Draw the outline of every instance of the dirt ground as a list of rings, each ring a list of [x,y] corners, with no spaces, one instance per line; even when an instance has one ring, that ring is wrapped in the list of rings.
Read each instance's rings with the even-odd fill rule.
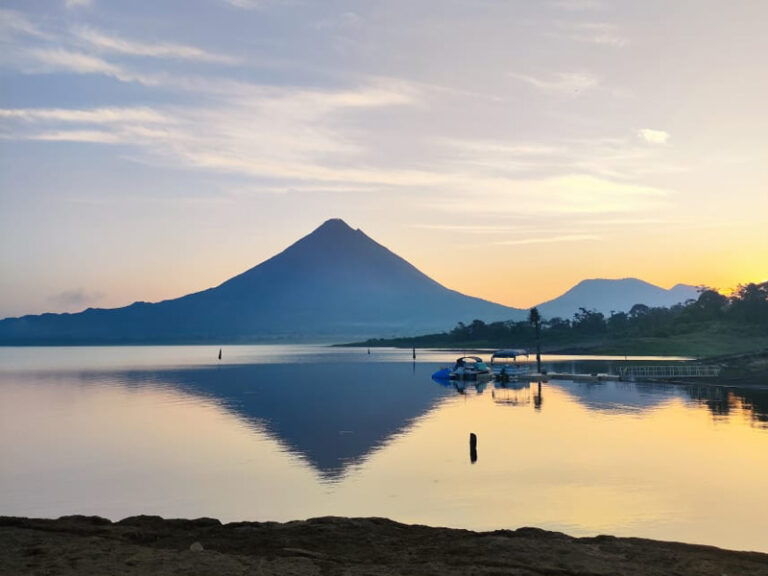
[[[115,523],[96,517],[69,516],[54,520],[0,517],[0,574],[5,575],[306,575],[460,575],[615,575],[768,576],[768,554],[727,551],[716,548],[632,538],[607,537],[579,538],[532,528],[480,533],[470,531],[400,524],[386,519],[372,518],[355,519],[330,517],[285,523],[221,523],[215,519],[170,520],[149,516],[132,517]]]

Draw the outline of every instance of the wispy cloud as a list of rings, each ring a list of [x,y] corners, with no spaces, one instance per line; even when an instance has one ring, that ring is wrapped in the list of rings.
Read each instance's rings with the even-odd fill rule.
[[[640,129],[637,133],[638,137],[639,137],[646,142],[652,144],[666,144],[670,137],[669,133],[661,130],[647,129]]]
[[[105,295],[101,292],[92,291],[88,291],[81,288],[76,289],[67,290],[51,295],[48,299],[52,302],[61,306],[67,309],[81,308],[88,305],[95,303],[103,299]]]
[[[123,82],[133,82],[149,86],[156,86],[163,82],[162,77],[134,72],[120,65],[109,62],[101,57],[78,51],[61,48],[33,48],[22,52],[17,64],[25,73],[39,73],[68,72],[79,74],[98,74],[112,77]]]
[[[551,155],[562,151],[561,147],[550,144],[532,143],[512,143],[492,141],[445,139],[444,143],[456,149],[461,152],[476,155],[503,155],[507,157],[539,157]]]
[[[579,42],[605,46],[622,47],[628,44],[629,40],[626,36],[622,34],[617,26],[611,23],[605,22],[585,22],[581,21],[577,22],[567,21],[569,22],[560,22],[559,27],[565,32],[560,35]]]
[[[80,7],[84,7],[92,5],[92,0],[65,0],[65,6],[70,9]]]
[[[28,121],[54,121],[70,123],[108,124],[124,123],[168,123],[170,119],[156,110],[145,107],[122,108],[118,107],[104,107],[106,108],[83,109],[43,108],[11,109],[0,109],[0,118]]]
[[[477,190],[476,194],[444,199],[435,207],[452,213],[481,214],[512,214],[516,215],[525,214],[534,215],[566,214],[575,215],[632,213],[658,209],[666,205],[670,192],[664,189],[608,179],[585,174],[571,174],[563,176],[540,178],[533,180],[500,179],[496,181],[478,179],[471,190]],[[484,198],[482,203],[477,202],[475,196]]]
[[[100,75],[200,97],[175,106],[143,107],[102,107],[75,110],[58,108],[0,110],[4,138],[126,146],[133,160],[154,165],[218,173],[245,181],[250,191],[354,192],[374,194],[392,190],[417,195],[434,208],[449,212],[493,211],[509,214],[594,214],[638,212],[660,206],[668,192],[631,182],[620,166],[594,166],[559,143],[432,139],[431,150],[438,149],[439,162],[418,162],[388,158],[377,146],[379,128],[398,110],[424,111],[426,104],[470,97],[458,89],[438,90],[431,85],[384,77],[348,79],[345,84],[322,88],[251,83],[231,76],[180,76],[157,70],[157,63],[120,58],[126,56],[232,64],[231,58],[187,44],[138,40],[90,28],[75,28],[61,43],[26,49],[25,66],[34,70]],[[598,88],[601,79],[586,71],[535,75],[514,74],[514,78],[546,93],[569,95]],[[342,15],[342,25],[357,25],[357,15]]]
[[[49,39],[52,37],[42,30],[38,25],[34,23],[26,16],[22,13],[17,11],[5,9],[0,9],[0,40],[18,34],[22,34],[42,39]]]
[[[58,48],[33,48],[26,53],[32,56],[44,69],[51,70],[64,70],[84,74],[91,74],[95,73],[116,76],[121,72],[119,67],[109,63],[101,58],[84,53]]]
[[[319,30],[335,30],[350,29],[359,27],[363,20],[356,12],[345,12],[344,13],[331,17],[321,19],[315,23],[314,27]]]
[[[533,237],[499,241],[493,243],[497,245],[528,245],[535,244],[558,243],[590,241],[601,240],[600,236],[592,234],[573,234],[569,235],[551,235],[540,237]]]
[[[669,194],[664,190],[582,172],[553,176],[518,178],[476,162],[445,161],[430,169],[415,170],[396,164],[376,162],[377,148],[338,130],[336,118],[420,103],[420,90],[400,81],[381,80],[358,88],[319,91],[300,88],[260,89],[256,86],[238,85],[214,108],[98,108],[77,110],[57,109],[0,109],[0,119],[7,125],[5,138],[127,145],[137,149],[134,159],[146,158],[147,163],[190,168],[239,176],[258,182],[266,180],[270,183],[250,186],[251,190],[283,191],[301,189],[306,192],[328,190],[374,193],[389,189],[417,191],[432,203],[438,194],[443,198],[433,209],[462,213],[489,212],[513,214],[595,214],[636,212],[661,207]],[[460,159],[486,156],[502,165],[512,155],[534,164],[563,158],[564,166],[577,167],[582,158],[569,158],[562,147],[536,144],[468,141],[462,149],[461,142],[450,143]]]
[[[238,59],[225,55],[203,50],[197,47],[183,44],[169,43],[164,42],[160,43],[146,42],[125,39],[115,34],[109,34],[90,28],[81,27],[74,30],[75,36],[89,44],[99,51],[116,53],[134,56],[190,60],[202,62],[233,64],[237,63]]]
[[[597,0],[560,0],[551,3],[556,8],[570,12],[578,12],[599,11],[605,8],[604,2]]]
[[[518,227],[493,225],[477,225],[455,224],[417,224],[412,227],[421,229],[447,231],[452,232],[465,232],[475,234],[494,234],[514,232]]]
[[[543,77],[520,74],[511,74],[512,77],[522,81],[543,91],[552,93],[569,94],[577,94],[596,87],[600,84],[600,79],[590,73],[578,72],[562,72]]]
[[[121,142],[121,138],[116,134],[104,131],[94,130],[64,130],[62,131],[54,131],[42,132],[30,135],[27,139],[40,141],[63,142],[97,143],[100,144],[117,144]]]
[[[325,164],[329,157],[337,162],[363,151],[354,142],[332,127],[339,116],[411,104],[417,101],[418,91],[400,82],[377,81],[358,88],[337,90],[312,90],[290,87],[278,89],[244,84],[234,84],[217,105],[200,108],[195,107],[160,110],[143,108],[101,108],[78,110],[50,109],[0,109],[0,119],[10,126],[5,129],[6,138],[118,143],[135,146],[150,157],[172,164],[263,178],[276,178],[292,181],[350,182],[357,184],[369,182],[371,178]],[[99,124],[101,131],[62,128],[61,124]],[[97,63],[86,61],[77,65],[78,70],[103,70]],[[104,72],[113,73],[110,67]]]
[[[264,0],[223,0],[227,3],[237,8],[244,9],[248,10],[262,7],[267,2]]]

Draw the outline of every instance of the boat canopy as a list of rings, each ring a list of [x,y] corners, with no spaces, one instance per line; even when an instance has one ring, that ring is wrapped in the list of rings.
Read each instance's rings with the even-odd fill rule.
[[[527,350],[523,349],[504,349],[500,350],[496,350],[491,357],[491,362],[497,359],[515,359],[519,356],[529,356]]]
[[[481,363],[483,362],[482,358],[475,356],[465,356],[457,359],[456,363],[461,363],[462,361],[471,360],[475,362]]]

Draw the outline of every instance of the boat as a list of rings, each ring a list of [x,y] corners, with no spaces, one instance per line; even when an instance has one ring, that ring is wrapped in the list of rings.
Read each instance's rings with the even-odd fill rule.
[[[449,378],[452,380],[487,380],[493,378],[493,372],[489,366],[479,357],[473,356],[465,356],[457,359],[453,367],[449,372]]]
[[[432,379],[436,382],[444,386],[451,386],[451,381],[450,376],[451,368],[447,367],[446,368],[442,368],[432,374]]]
[[[490,367],[496,379],[503,382],[521,375],[531,373],[531,368],[529,364],[518,364],[518,357],[525,356],[527,360],[529,355],[526,349],[500,349],[493,353],[490,360]]]

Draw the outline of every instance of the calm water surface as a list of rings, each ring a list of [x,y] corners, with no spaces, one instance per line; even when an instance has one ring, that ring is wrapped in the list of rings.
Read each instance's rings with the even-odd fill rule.
[[[535,526],[581,535],[611,533],[710,544],[737,549],[768,550],[768,391],[610,382],[595,384],[566,382],[459,390],[433,382],[429,376],[457,354],[419,351],[414,363],[410,351],[345,349],[305,346],[225,346],[221,363],[216,358],[218,347],[188,347],[0,348],[0,514],[51,517],[67,514],[95,514],[115,519],[142,513],[174,517],[212,516],[225,520],[289,520],[323,515],[384,516],[405,522],[483,529]],[[625,358],[549,357],[550,369],[605,372],[617,369]],[[470,462],[469,433],[478,435],[478,461]]]

